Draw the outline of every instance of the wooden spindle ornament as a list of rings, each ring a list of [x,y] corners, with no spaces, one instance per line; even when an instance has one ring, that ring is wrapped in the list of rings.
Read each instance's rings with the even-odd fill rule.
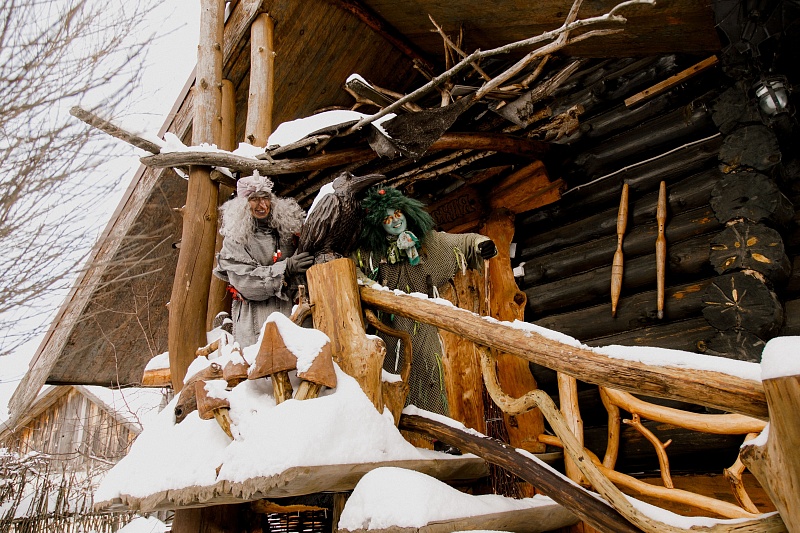
[[[621,291],[623,272],[623,238],[626,230],[628,210],[628,198],[629,186],[624,182],[623,186],[617,220],[617,248],[615,252],[612,265],[611,288],[612,316],[616,316],[616,311]]]
[[[656,252],[657,296],[657,315],[660,320],[664,315],[665,276],[666,262],[666,249],[665,228],[667,213],[666,181],[662,181],[660,184],[657,206],[657,214],[658,234],[656,242]]]

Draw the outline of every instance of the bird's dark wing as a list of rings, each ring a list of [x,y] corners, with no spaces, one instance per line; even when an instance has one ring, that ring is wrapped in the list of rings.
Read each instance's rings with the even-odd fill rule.
[[[298,248],[298,252],[308,252],[314,254],[325,251],[323,248],[326,242],[326,238],[336,228],[332,227],[341,216],[341,202],[339,197],[335,194],[328,194],[321,199],[310,214],[302,227]]]

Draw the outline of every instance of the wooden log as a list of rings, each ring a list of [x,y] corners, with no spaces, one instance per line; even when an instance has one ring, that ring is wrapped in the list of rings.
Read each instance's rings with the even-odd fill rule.
[[[796,336],[800,335],[800,299],[795,299],[785,302],[785,322],[783,327],[780,332],[780,335],[785,336]]]
[[[518,234],[530,236],[519,241],[517,257],[526,260],[557,251],[561,249],[615,233],[618,208],[614,207],[569,223],[560,225],[548,230],[543,230],[538,223],[525,216],[518,217],[517,225]],[[691,176],[670,187],[668,197],[668,209],[675,213],[681,213],[688,210],[708,206],[711,191],[723,176],[717,169],[710,170]],[[655,185],[648,193],[640,197],[632,197],[629,209],[629,224],[635,228],[653,222],[657,204],[657,189]],[[651,251],[655,233],[647,246]],[[626,254],[630,253],[627,249],[627,238],[623,249]],[[613,254],[613,247],[608,255]]]
[[[451,308],[423,299],[365,287],[360,287],[362,303],[379,310],[397,314],[460,334],[466,339],[485,346],[522,357],[529,361],[572,376],[583,381],[656,397],[680,400],[761,418],[766,417],[766,402],[759,382],[715,372],[653,366],[627,359],[622,366],[620,361],[586,349],[552,340],[534,332],[515,328],[503,323],[492,323],[463,310]]]
[[[800,454],[796,453],[800,446],[800,427],[797,423],[797,414],[800,410],[800,375],[787,375],[763,380],[764,389],[769,404],[770,420],[769,432],[765,443],[759,438],[744,444],[742,448],[742,460],[762,485],[776,506],[789,531],[798,531],[800,527],[800,462]]]
[[[444,370],[444,378],[450,417],[482,433],[486,433],[485,410],[482,391],[483,386],[478,355],[474,343],[468,342],[458,335],[441,329],[439,333],[443,351],[442,363]],[[463,273],[459,272],[451,281],[440,288],[439,295],[452,303],[457,307],[479,314],[484,303],[483,290],[484,281],[480,272],[470,269]]]
[[[325,169],[346,164],[371,161],[379,156],[371,149],[362,147],[355,147],[296,159],[277,159],[273,161],[256,159],[223,152],[199,152],[185,151],[154,155],[140,158],[143,164],[150,167],[159,168],[198,165],[226,167],[234,171],[250,174],[256,170],[265,175],[279,175],[299,173]],[[429,147],[428,151],[463,149],[492,145],[493,151],[502,152],[506,149],[512,153],[521,152],[530,157],[539,157],[533,150],[541,151],[541,147],[532,140],[506,136],[500,137],[495,134],[470,134],[445,134]]]
[[[597,176],[631,158],[661,153],[682,143],[689,139],[694,139],[715,133],[710,111],[704,104],[689,104],[623,133],[576,157],[574,163],[577,168],[575,172],[588,176]]]
[[[556,280],[606,265],[609,259],[614,253],[617,237],[609,235],[529,259],[524,261],[524,275],[521,285],[524,289],[538,284]],[[711,208],[707,206],[682,213],[670,219],[665,235],[668,242],[676,242],[707,233],[720,231],[725,227],[718,222]],[[623,253],[628,259],[652,253],[654,240],[657,234],[657,224],[653,221],[637,225],[632,231],[628,232],[622,244]]]
[[[766,171],[781,162],[781,152],[776,135],[773,130],[763,125],[749,125],[737,129],[727,136],[720,148],[719,157],[721,169],[726,173],[740,168],[750,168],[759,171]]]
[[[398,338],[402,344],[403,354],[403,365],[399,370],[399,381],[382,381],[382,393],[383,403],[391,412],[397,426],[409,392],[409,379],[413,357],[413,348],[411,336],[408,332],[390,327],[381,321],[371,310],[367,309],[365,315],[366,321],[381,333]],[[450,414],[453,418],[453,403],[449,403],[451,407]]]
[[[769,288],[757,273],[750,271],[732,273],[717,277],[704,293],[704,304],[703,315],[710,324],[721,331],[735,329],[748,331],[762,338],[770,338],[779,331],[783,324],[784,310],[776,295]]]
[[[152,154],[156,154],[160,153],[160,147],[155,143],[125,130],[116,125],[112,122],[102,118],[90,111],[84,109],[79,106],[75,106],[70,109],[70,114],[89,125],[101,130],[106,133],[114,137],[124,141],[131,145],[146,151]]]
[[[721,132],[727,135],[742,124],[750,124],[760,122],[761,118],[757,106],[750,96],[750,85],[741,80],[731,86],[715,99],[712,105],[713,113],[712,117]]]
[[[612,533],[633,532],[639,531],[610,506],[599,499],[593,497],[587,492],[572,485],[556,474],[533,460],[522,456],[511,447],[494,439],[476,436],[436,421],[417,416],[402,415],[400,427],[407,430],[419,432],[457,447],[463,451],[477,454],[492,463],[498,465],[535,486],[558,503],[568,508],[578,517],[603,531]]]
[[[489,199],[489,206],[493,209],[507,209],[512,212],[517,213],[527,211],[536,207],[557,201],[566,186],[563,180],[550,181],[544,165],[541,161],[536,161],[508,175],[497,182],[492,189]]]
[[[746,171],[727,176],[716,185],[712,191],[710,203],[715,212],[718,219],[723,223],[739,218],[743,218],[755,222],[769,220],[780,226],[787,224],[794,215],[794,209],[791,202],[780,191],[775,182],[763,174]]]
[[[621,345],[632,346],[650,346],[682,350],[690,352],[700,352],[699,346],[714,336],[717,332],[705,319],[698,317],[676,322],[658,323],[641,328],[587,340],[586,344],[593,346]]]
[[[711,56],[672,76],[628,98],[624,102],[626,106],[631,107],[639,104],[650,99],[700,73],[712,67],[718,63],[717,56]]]
[[[235,101],[235,91],[231,80],[223,80],[222,85],[220,118],[221,116],[221,136],[219,147],[224,150],[234,150],[236,146],[235,120],[236,116]],[[209,290],[208,308],[206,319],[206,328],[209,332],[213,327],[213,322],[218,313],[223,312],[230,313],[232,304],[232,296],[227,290],[227,283],[212,274]],[[219,190],[218,195],[218,201],[220,205],[229,199],[235,188],[228,183],[217,182]],[[223,239],[219,232],[219,226],[215,236],[215,257],[221,249]],[[221,218],[217,223],[221,224]],[[210,177],[214,180],[214,176]]]
[[[342,370],[356,379],[364,392],[379,412],[383,412],[383,402],[381,388],[381,376],[383,361],[386,351],[384,343],[380,338],[366,335],[358,289],[355,265],[350,259],[343,258],[313,266],[306,272],[310,301],[313,307],[313,319],[315,328],[327,334],[330,339],[333,358]]]
[[[493,318],[506,321],[523,320],[526,301],[525,294],[516,286],[510,264],[510,247],[514,233],[514,214],[505,210],[495,210],[481,230],[482,234],[486,235],[494,241],[498,251],[497,256],[487,263],[489,293],[486,297],[489,305],[488,314]],[[510,442],[513,446],[527,450],[533,453],[545,452],[545,446],[538,442],[538,436],[544,432],[544,425],[541,413],[536,409],[521,415],[513,416],[504,414],[505,423]],[[530,390],[537,388],[537,384],[525,360],[507,353],[495,352],[495,356],[499,379],[503,390],[512,395],[519,396]]]
[[[573,377],[562,373],[558,373],[557,377],[559,397],[559,408],[566,424],[582,448],[584,440],[583,429],[583,420],[581,416],[578,399],[577,380]],[[585,486],[588,485],[580,470],[571,457],[568,456],[564,458],[566,475],[575,482]]]
[[[611,109],[594,117],[584,120],[578,133],[570,137],[570,140],[586,139],[597,140],[607,137],[615,133],[625,131],[633,128],[676,107],[681,103],[682,91],[672,90],[662,95],[633,108],[629,108],[623,104],[618,105]]]
[[[656,291],[648,291],[621,298],[616,318],[610,317],[605,311],[606,303],[570,312],[547,316],[533,323],[572,336],[584,342],[597,338],[626,332],[657,324]],[[665,292],[664,318],[668,321],[678,321],[702,316],[703,302],[703,292],[711,282],[710,278],[696,282],[668,287]]]
[[[176,423],[180,423],[186,416],[197,408],[197,401],[194,383],[200,381],[205,381],[223,378],[223,369],[218,363],[211,363],[208,367],[198,372],[187,380],[185,387],[181,389],[178,400],[174,409]]]
[[[773,283],[781,283],[787,280],[792,268],[788,257],[785,252],[782,237],[777,231],[762,224],[754,224],[742,221],[728,226],[725,230],[715,237],[711,244],[710,260],[717,273],[722,274],[737,270],[752,270],[758,272]]]
[[[183,378],[197,348],[205,344],[205,329],[211,272],[213,266],[217,221],[218,189],[209,177],[210,169],[206,167],[191,166],[180,248],[169,308],[169,324],[168,341],[173,389],[178,392],[183,386]],[[193,141],[195,145],[218,142],[220,135],[220,113],[222,70],[222,55],[224,4],[223,0],[203,0],[201,10],[201,26],[195,94],[193,129]]]
[[[248,104],[245,135],[245,140],[252,145],[266,147],[268,138],[272,131],[272,121],[274,98],[274,60],[275,56],[274,45],[274,22],[268,13],[262,13],[253,22],[251,26],[251,33],[250,82],[248,96]]]
[[[621,183],[629,183],[632,197],[651,191],[656,191],[661,180],[671,184],[688,175],[701,173],[715,163],[721,141],[720,137],[711,137],[670,152],[665,152],[662,156],[649,159],[645,162],[626,166],[598,181],[576,186],[565,192],[563,196],[569,198],[569,202],[561,202],[545,208],[541,208],[521,218],[517,224],[524,226],[546,222],[551,227],[558,227],[579,217],[575,216],[602,206],[615,205]],[[669,207],[673,208],[671,198]],[[674,193],[671,186],[671,197]]]
[[[623,184],[619,209],[617,217],[617,245],[616,250],[613,256],[611,276],[611,302],[612,306],[611,313],[612,317],[616,316],[617,306],[619,299],[622,286],[624,253],[623,252],[623,240],[627,225],[628,207],[628,184]]]
[[[588,305],[608,300],[608,280],[611,274],[611,265],[552,282],[525,289],[528,298],[527,311],[536,318],[565,309]],[[671,247],[667,254],[668,270],[671,276],[679,277],[686,276],[699,276],[710,273],[709,256],[710,242],[714,235],[703,235],[678,243]],[[633,258],[627,262],[623,278],[623,289],[627,291],[652,284],[656,276],[655,254]]]
[[[666,188],[666,182],[662,181],[659,188],[659,193],[657,207],[657,219],[658,231],[655,248],[656,264],[657,300],[657,315],[659,319],[663,318],[665,284],[666,278],[666,251],[667,245],[665,235],[665,229],[667,213]]]
[[[754,334],[750,332],[742,330],[728,330],[726,331],[717,331],[713,336],[708,339],[698,343],[698,348],[701,353],[757,363],[761,361],[762,353],[766,342]]]

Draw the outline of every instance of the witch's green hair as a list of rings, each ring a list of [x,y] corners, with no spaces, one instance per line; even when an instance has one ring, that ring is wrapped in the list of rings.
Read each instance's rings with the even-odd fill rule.
[[[424,205],[419,201],[405,196],[399,190],[389,187],[378,186],[370,189],[361,204],[365,216],[360,238],[361,248],[384,256],[388,249],[387,235],[383,227],[387,209],[400,209],[406,217],[407,227],[419,240],[422,245],[427,235],[435,226],[434,220],[424,209]]]

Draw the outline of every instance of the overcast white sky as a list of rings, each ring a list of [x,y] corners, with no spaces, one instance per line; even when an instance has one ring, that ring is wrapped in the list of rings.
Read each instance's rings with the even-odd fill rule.
[[[152,134],[157,133],[195,65],[199,32],[200,3],[188,0],[160,0],[140,26],[143,35],[155,34],[155,39],[147,54],[146,68],[142,79],[140,92],[121,113],[120,117],[125,125],[135,125]],[[127,156],[118,158],[96,173],[98,180],[124,176],[111,197],[92,212],[97,216],[93,231],[100,233],[110,217],[139,165],[138,159],[143,152],[131,147],[127,152]],[[0,362],[0,422],[7,418],[7,404],[19,381],[27,370],[29,362],[42,338],[38,337],[25,345],[13,355],[5,357]],[[52,301],[52,314],[58,311],[64,294]]]

